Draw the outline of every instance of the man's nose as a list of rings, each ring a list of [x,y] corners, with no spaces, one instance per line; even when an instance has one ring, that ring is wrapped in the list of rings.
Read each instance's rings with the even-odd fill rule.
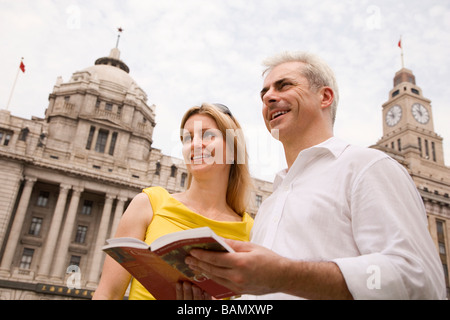
[[[274,88],[271,88],[264,94],[263,99],[263,103],[268,106],[270,106],[270,104],[276,102],[280,100],[278,93]]]

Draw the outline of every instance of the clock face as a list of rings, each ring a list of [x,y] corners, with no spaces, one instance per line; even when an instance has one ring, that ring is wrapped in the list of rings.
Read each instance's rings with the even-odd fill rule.
[[[400,106],[396,105],[389,109],[386,115],[386,119],[385,119],[388,126],[395,126],[400,120],[402,116],[402,110]]]
[[[419,123],[424,124],[428,123],[429,119],[429,114],[426,108],[422,105],[418,103],[416,103],[412,105],[412,113],[414,117]]]

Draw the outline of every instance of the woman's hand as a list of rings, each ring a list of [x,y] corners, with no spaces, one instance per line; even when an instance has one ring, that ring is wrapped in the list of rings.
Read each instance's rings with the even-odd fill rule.
[[[207,293],[203,291],[198,287],[194,285],[189,282],[178,282],[176,288],[176,292],[177,300],[212,300],[212,297]]]

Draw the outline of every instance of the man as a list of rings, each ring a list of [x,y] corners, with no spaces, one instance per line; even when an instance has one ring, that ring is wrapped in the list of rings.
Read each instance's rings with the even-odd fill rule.
[[[428,231],[426,214],[422,201],[412,180],[404,168],[385,154],[373,149],[354,147],[332,136],[338,98],[338,90],[333,72],[325,63],[315,56],[304,53],[285,53],[268,60],[261,97],[263,102],[263,117],[269,131],[277,133],[283,145],[288,168],[277,175],[274,182],[274,192],[261,206],[255,221],[251,243],[229,242],[237,253],[216,253],[199,250],[193,251],[187,261],[193,269],[199,271],[250,299],[445,299],[445,287],[442,266]]]

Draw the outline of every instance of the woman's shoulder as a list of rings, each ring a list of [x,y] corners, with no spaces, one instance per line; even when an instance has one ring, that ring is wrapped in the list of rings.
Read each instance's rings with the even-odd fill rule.
[[[147,194],[152,194],[165,195],[165,194],[169,195],[169,193],[165,188],[158,186],[151,186],[153,187],[148,187],[143,189],[142,191]]]

